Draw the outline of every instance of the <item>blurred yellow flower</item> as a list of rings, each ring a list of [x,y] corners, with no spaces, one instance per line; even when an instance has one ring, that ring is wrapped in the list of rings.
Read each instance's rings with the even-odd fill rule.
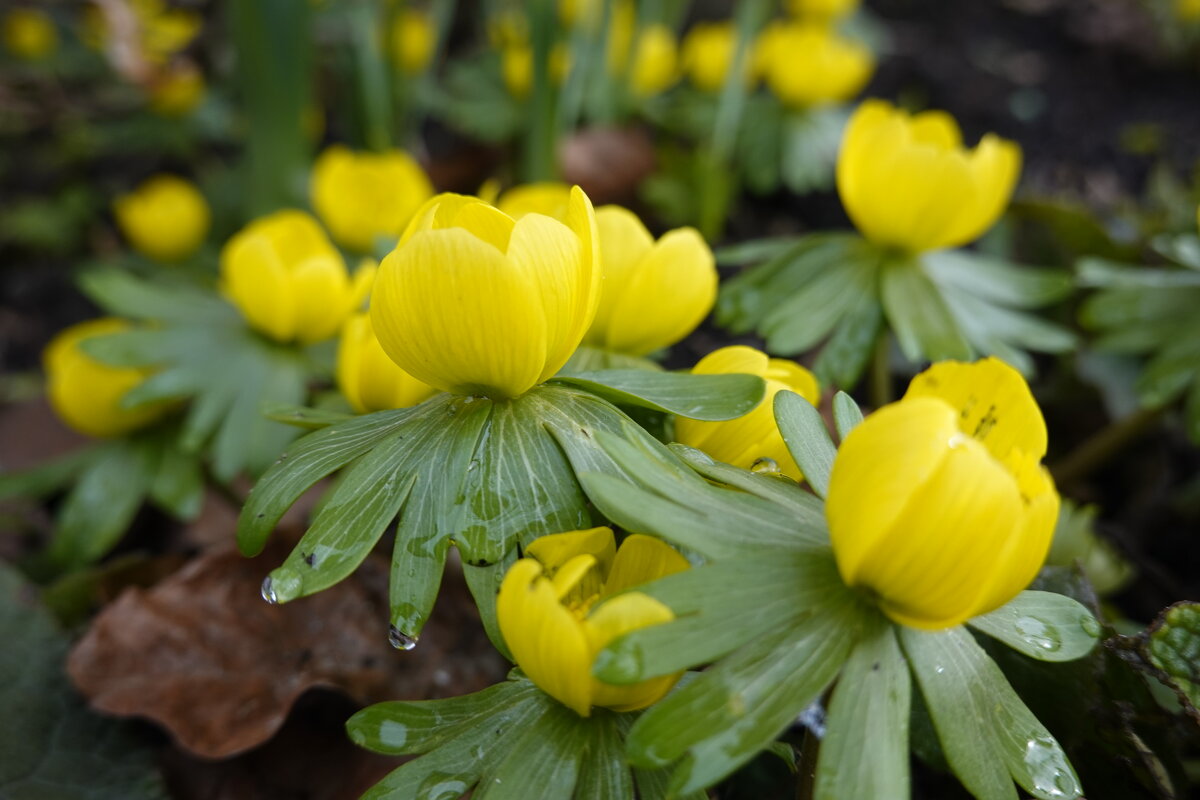
[[[1200,0],[1175,0],[1175,10],[1178,17],[1186,21],[1200,21]]]
[[[960,246],[980,237],[1002,215],[1020,174],[1021,152],[1017,144],[987,133],[973,150],[964,149],[957,122],[946,112],[928,111],[911,116],[880,100],[867,100],[853,114],[842,140],[837,167],[837,184],[843,204],[860,233],[873,242],[913,253]]]
[[[721,422],[705,422],[678,417],[675,422],[675,438],[678,442],[703,451],[714,458],[744,469],[749,469],[762,459],[768,459],[767,464],[774,463],[780,473],[799,482],[804,476],[788,450],[775,421],[773,406],[774,396],[782,390],[793,391],[815,405],[820,401],[820,390],[815,376],[802,366],[789,360],[769,358],[765,353],[747,346],[729,346],[712,352],[697,363],[691,373],[707,375],[741,373],[763,377],[766,385],[765,397],[756,408],[740,418]]]
[[[860,0],[786,0],[787,9],[793,14],[802,17],[815,20],[831,21],[854,13],[860,5]]]
[[[674,614],[664,604],[644,594],[624,590],[689,568],[687,560],[663,542],[648,536],[631,535],[616,549],[611,529],[598,528],[539,537],[505,575],[495,605],[500,630],[518,666],[538,687],[583,717],[589,716],[594,705],[625,712],[647,707],[667,694],[681,674],[663,676],[623,687],[595,680],[591,673],[596,654],[614,639],[628,632],[673,620]]]
[[[158,420],[171,405],[166,403],[155,403],[128,409],[121,407],[122,398],[154,371],[147,369],[111,366],[94,359],[83,351],[80,345],[85,340],[129,330],[132,326],[126,320],[108,317],[95,319],[74,325],[59,333],[44,350],[43,359],[47,380],[47,392],[50,403],[57,415],[70,427],[83,434],[94,437],[116,437],[130,432]]]
[[[768,87],[786,105],[799,108],[807,108],[824,104],[844,102],[858,94],[870,78],[875,67],[872,52],[861,43],[840,36],[829,26],[797,23],[774,23],[761,35],[756,55],[758,65]]]
[[[32,61],[44,60],[58,48],[58,33],[53,21],[49,15],[42,11],[30,8],[17,8],[6,12],[0,25],[0,37],[7,52],[20,59]]]
[[[432,57],[436,38],[436,31],[433,20],[428,13],[420,10],[406,7],[396,14],[391,27],[390,51],[396,68],[409,75],[421,74],[427,67]]]
[[[364,312],[352,316],[343,327],[338,348],[336,374],[338,387],[356,412],[362,413],[413,406],[432,396],[436,390],[412,377],[389,359],[380,345],[372,327],[369,314]]]
[[[206,87],[203,75],[194,64],[185,61],[170,66],[160,73],[150,88],[150,107],[152,111],[166,117],[182,117],[187,115],[200,105],[206,93]]]
[[[515,186],[502,193],[496,202],[497,209],[514,219],[519,219],[530,213],[542,214],[564,222],[571,200],[572,188],[568,183],[545,181]]]
[[[510,93],[517,97],[525,97],[531,91],[533,80],[533,50],[527,43],[516,43],[505,47],[501,53],[501,63],[502,77]],[[549,71],[551,82],[557,86],[562,83],[570,69],[570,55],[563,42],[554,44],[549,57]]]
[[[433,187],[419,164],[402,150],[391,150],[384,153],[356,152],[341,145],[332,145],[322,152],[314,164],[310,186],[312,206],[335,240],[344,247],[358,253],[369,253],[374,250],[377,238],[396,239],[420,206],[433,195]]]
[[[184,260],[195,252],[204,241],[210,226],[210,209],[204,197],[191,182],[171,175],[161,174],[148,179],[131,192],[117,197],[113,204],[114,214],[120,230],[136,251],[153,260],[168,263]]]
[[[571,190],[569,207],[562,222],[534,212],[517,220],[476,198],[450,194],[437,195],[419,211],[398,245],[381,264],[371,303],[372,322],[381,345],[394,362],[417,379],[446,392],[514,398],[554,375],[574,352],[595,315],[599,296],[601,272],[594,210],[586,195],[577,187]]]
[[[716,300],[718,277],[711,250],[697,231],[691,228],[681,228],[668,232],[656,242],[635,214],[619,206],[603,206],[596,213],[604,278],[596,317],[584,338],[586,344],[611,351],[640,356],[673,344],[686,336],[706,317]]]
[[[130,4],[139,23],[143,53],[152,63],[161,63],[187,46],[198,34],[202,26],[202,17],[195,11],[168,7],[162,0],[130,0]]]
[[[635,95],[646,97],[658,94],[676,82],[679,76],[679,62],[678,45],[674,33],[667,26],[655,24],[644,27],[637,36],[632,62],[629,69],[629,85]]]
[[[840,572],[847,585],[864,587],[876,596],[883,611],[897,623],[928,630],[944,629],[1004,605],[1034,579],[1050,548],[1060,501],[1049,473],[1039,463],[1046,451],[1047,433],[1043,417],[1025,381],[1015,370],[993,357],[973,363],[940,362],[914,378],[904,398],[875,412],[849,434],[840,447],[834,463],[826,503],[831,540]]]
[[[307,344],[331,338],[337,333],[348,316],[361,305],[369,290],[374,270],[361,267],[351,279],[341,256],[312,217],[302,211],[284,210],[256,219],[229,240],[221,254],[221,290],[241,312],[251,327],[280,342],[298,341]]]
[[[681,51],[681,61],[683,70],[693,85],[702,90],[712,92],[720,90],[733,64],[738,40],[736,28],[731,22],[698,22],[684,36]],[[746,61],[746,84],[751,86],[755,81],[752,67],[756,60],[753,45]]]

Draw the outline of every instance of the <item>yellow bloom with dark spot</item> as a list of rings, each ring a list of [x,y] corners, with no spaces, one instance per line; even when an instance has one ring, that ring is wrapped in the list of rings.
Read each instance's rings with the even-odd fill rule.
[[[40,61],[54,53],[58,46],[58,33],[53,21],[49,15],[44,12],[29,8],[18,8],[7,12],[0,23],[0,37],[6,50],[15,57],[29,61]]]
[[[148,179],[131,192],[120,196],[113,203],[114,214],[119,227],[134,249],[152,260],[169,263],[185,259],[194,253],[204,241],[210,226],[211,216],[209,207],[204,197],[192,183],[178,177],[162,174]]]
[[[364,312],[352,316],[343,328],[338,348],[336,374],[339,389],[356,412],[361,413],[414,406],[431,397],[436,390],[412,377],[391,360],[380,345],[372,327],[369,314]]]
[[[841,36],[828,25],[793,23],[774,23],[761,35],[756,54],[760,70],[770,90],[785,104],[798,108],[808,108],[825,104],[844,102],[858,94],[870,78],[874,68],[874,59],[870,50],[861,43]]]
[[[787,0],[787,8],[793,14],[807,19],[829,21],[838,19],[854,13],[860,5],[860,0]]]
[[[1039,408],[1020,374],[994,357],[973,363],[941,362],[915,377],[903,399],[877,411],[852,431],[842,443],[834,463],[825,506],[839,572],[848,585],[863,587],[875,594],[883,611],[897,623],[928,630],[945,629],[1004,605],[1029,584],[1043,564],[1053,536],[1060,500],[1048,472],[1039,464],[1047,445],[1046,427]]]
[[[911,116],[883,101],[871,100],[864,102],[853,115],[844,134],[837,165],[837,183],[842,202],[858,230],[872,242],[914,253],[959,246],[978,238],[1000,218],[1014,190],[1020,173],[1021,151],[1017,144],[988,133],[973,150],[964,149],[958,123],[946,112],[928,111]]]
[[[587,344],[611,351],[640,356],[671,345],[687,336],[708,314],[716,300],[718,277],[712,252],[700,234],[693,228],[682,228],[670,231],[656,241],[634,213],[617,206],[603,206],[596,213],[604,278],[596,317],[583,340]]]
[[[769,358],[765,353],[746,346],[729,346],[715,351],[701,359],[691,373],[708,375],[739,373],[755,375],[765,379],[766,389],[763,400],[752,411],[736,419],[718,422],[707,422],[677,417],[675,424],[675,441],[700,450],[717,459],[748,470],[760,459],[771,459],[781,473],[795,480],[802,480],[802,473],[788,450],[776,423],[773,408],[774,395],[783,390],[793,391],[815,405],[819,402],[820,394],[817,380],[811,372],[792,361]]]
[[[685,35],[682,43],[681,54],[682,67],[692,84],[704,91],[712,92],[719,91],[724,84],[725,78],[733,66],[738,40],[736,29],[732,23],[727,22],[704,22],[695,24]],[[755,78],[752,68],[756,58],[752,48],[746,61],[745,78],[748,86],[753,85]]]
[[[348,316],[362,304],[370,287],[374,269],[360,268],[352,279],[341,256],[312,216],[297,210],[283,210],[251,222],[230,240],[221,253],[221,284],[223,292],[239,309],[251,327],[280,342],[298,341],[307,344],[331,338],[337,333]]]
[[[625,712],[647,707],[665,695],[680,677],[679,673],[625,686],[610,685],[592,677],[592,666],[598,652],[614,639],[628,632],[671,621],[675,616],[664,604],[644,594],[625,590],[688,568],[687,559],[664,543],[649,536],[631,535],[616,550],[613,533],[608,527],[544,536],[532,543],[504,577],[495,607],[500,629],[516,663],[538,687],[583,717],[589,716],[594,705]]]
[[[601,265],[598,252],[595,213],[585,193],[574,187],[563,222],[535,212],[516,219],[477,198],[445,193],[432,198],[417,214],[397,247],[382,262],[371,302],[372,323],[385,351],[401,368],[423,382],[447,392],[513,399],[554,375],[572,355],[595,316],[600,290]]]
[[[52,340],[43,353],[48,398],[57,415],[70,427],[83,434],[94,437],[110,437],[121,436],[158,420],[170,406],[165,403],[155,403],[128,409],[120,405],[125,395],[144,381],[153,371],[148,369],[110,366],[91,357],[79,346],[86,340],[132,329],[131,323],[119,318],[99,318],[74,325],[61,332]]]
[[[339,244],[358,253],[372,253],[378,237],[394,239],[400,235],[418,208],[432,196],[433,188],[425,173],[417,162],[401,150],[391,150],[384,153],[356,152],[341,145],[333,145],[320,154],[314,165],[310,187],[311,200],[314,210]]]
[[[410,75],[418,75],[426,69],[432,57],[436,38],[436,29],[433,21],[428,13],[417,9],[405,8],[396,14],[391,29],[391,53],[395,66],[404,73]]]

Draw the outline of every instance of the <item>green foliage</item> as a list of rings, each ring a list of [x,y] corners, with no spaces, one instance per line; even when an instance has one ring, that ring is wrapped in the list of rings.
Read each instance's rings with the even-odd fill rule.
[[[1191,716],[1200,720],[1200,663],[1200,603],[1180,602],[1166,609],[1148,630],[1142,646],[1143,652],[1150,664],[1160,671],[1166,682],[1178,695]]]
[[[101,800],[118,797],[128,800],[156,800],[167,796],[156,768],[154,750],[124,723],[94,715],[73,691],[63,668],[69,641],[56,627],[50,615],[36,600],[36,591],[6,565],[0,565],[0,654],[0,707],[9,710],[0,735],[0,795],[11,800]]]
[[[718,305],[718,322],[736,333],[756,332],[765,338],[770,351],[786,355],[802,353],[824,343],[813,367],[821,381],[849,390],[857,383],[873,350],[881,326],[885,319],[907,357],[915,361],[995,355],[1028,374],[1034,364],[1027,351],[1066,352],[1075,346],[1075,335],[1060,326],[1025,311],[1059,301],[1072,290],[1069,275],[1057,271],[1029,268],[962,251],[937,251],[910,258],[885,251],[852,234],[815,234],[787,242],[750,243],[720,257],[727,263],[734,256],[766,259],[723,284]]]

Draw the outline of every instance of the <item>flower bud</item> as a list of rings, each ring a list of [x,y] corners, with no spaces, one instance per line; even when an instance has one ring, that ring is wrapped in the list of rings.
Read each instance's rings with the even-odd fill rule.
[[[432,185],[419,164],[403,151],[393,150],[383,153],[355,152],[341,145],[333,145],[325,150],[315,161],[311,182],[311,199],[314,210],[339,244],[357,253],[372,253],[379,237],[396,240],[415,212],[433,193]]]
[[[864,587],[875,595],[883,611],[897,623],[928,630],[945,629],[1004,605],[1032,581],[1047,556],[1059,509],[1059,498],[1048,472],[1039,463],[1047,446],[1047,427],[1027,385],[1018,372],[993,357],[975,363],[941,362],[913,379],[904,398],[873,413],[843,440],[833,466],[825,509],[839,571],[848,585]]]
[[[617,206],[605,206],[596,211],[604,278],[596,317],[584,339],[585,343],[599,348],[631,355],[641,356],[675,343],[695,329],[710,311],[716,299],[718,276],[711,250],[697,231],[691,228],[681,228],[668,232],[656,242],[638,218],[628,210]]]
[[[347,317],[361,305],[370,287],[373,270],[359,268],[352,281],[341,256],[312,217],[298,210],[284,210],[256,219],[229,240],[221,254],[221,283],[223,292],[239,309],[251,327],[280,342],[298,341],[305,344],[322,341],[335,335]]]
[[[74,430],[91,437],[117,437],[159,420],[169,406],[165,403],[148,404],[134,408],[122,408],[122,398],[154,371],[148,369],[111,366],[92,358],[80,346],[84,340],[129,330],[132,326],[127,321],[111,317],[91,320],[71,326],[58,334],[45,349],[43,359],[47,380],[47,392],[50,403],[58,416]]]
[[[964,148],[957,122],[946,112],[928,111],[911,116],[878,99],[864,102],[851,117],[842,141],[837,167],[837,186],[844,206],[859,231],[872,242],[912,253],[961,246],[979,237],[1000,218],[1015,187],[1020,172],[1021,152],[1017,144],[988,133],[973,150]]]
[[[113,207],[116,220],[123,234],[137,251],[151,260],[170,263],[185,259],[193,254],[203,242],[208,232],[211,218],[209,207],[204,197],[192,183],[177,177],[163,174],[155,176],[144,182],[131,192],[120,196],[114,201]]]
[[[680,417],[675,420],[675,438],[678,442],[703,451],[714,458],[748,470],[761,460],[775,463],[779,472],[796,481],[803,479],[802,473],[788,450],[776,423],[773,410],[773,398],[780,391],[787,390],[795,392],[814,404],[819,402],[820,394],[817,380],[810,371],[792,361],[769,358],[765,353],[746,346],[729,346],[712,352],[697,363],[691,373],[709,375],[739,373],[755,375],[764,379],[766,387],[763,399],[753,410],[739,418],[718,422],[697,421]]]
[[[673,620],[671,609],[645,594],[624,590],[688,568],[688,560],[664,543],[649,536],[631,535],[616,550],[611,529],[597,528],[542,537],[531,544],[504,577],[495,606],[500,630],[517,664],[538,687],[583,717],[589,716],[594,705],[627,712],[648,706],[667,694],[681,674],[663,676],[623,687],[606,683],[592,677],[592,666],[599,651],[624,633]]]
[[[436,390],[414,378],[391,361],[381,347],[372,328],[369,314],[364,312],[351,317],[343,328],[338,350],[336,375],[339,388],[356,412],[361,413],[414,406],[433,395]]]
[[[479,394],[498,399],[516,397],[554,375],[574,352],[596,313],[600,281],[595,214],[585,193],[573,188],[564,222],[533,212],[517,220],[476,198],[450,194],[436,196],[419,211],[398,245],[381,264],[371,303],[371,320],[381,345],[394,362],[423,383],[455,394]]]

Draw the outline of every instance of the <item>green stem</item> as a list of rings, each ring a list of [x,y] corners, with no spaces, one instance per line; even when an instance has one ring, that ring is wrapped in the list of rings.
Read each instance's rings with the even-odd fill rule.
[[[893,401],[892,380],[890,372],[890,336],[885,327],[878,337],[872,358],[870,382],[870,396],[872,405],[877,409]]]
[[[353,53],[355,81],[359,96],[364,143],[369,149],[381,152],[390,148],[392,144],[390,125],[391,118],[389,78],[389,67],[382,49],[380,31],[385,20],[376,3],[368,0],[353,4],[348,10],[347,15],[350,28],[350,45]]]
[[[533,64],[533,83],[529,107],[530,126],[527,132],[523,163],[523,177],[525,182],[552,180],[556,175],[555,138],[556,128],[554,93],[550,72],[550,57],[553,46],[556,23],[556,4],[551,0],[531,0],[529,16]]]
[[[1051,466],[1050,470],[1056,482],[1060,485],[1086,476],[1100,467],[1153,426],[1163,414],[1163,407],[1148,409],[1141,409],[1109,424],[1077,446],[1074,450]]]

